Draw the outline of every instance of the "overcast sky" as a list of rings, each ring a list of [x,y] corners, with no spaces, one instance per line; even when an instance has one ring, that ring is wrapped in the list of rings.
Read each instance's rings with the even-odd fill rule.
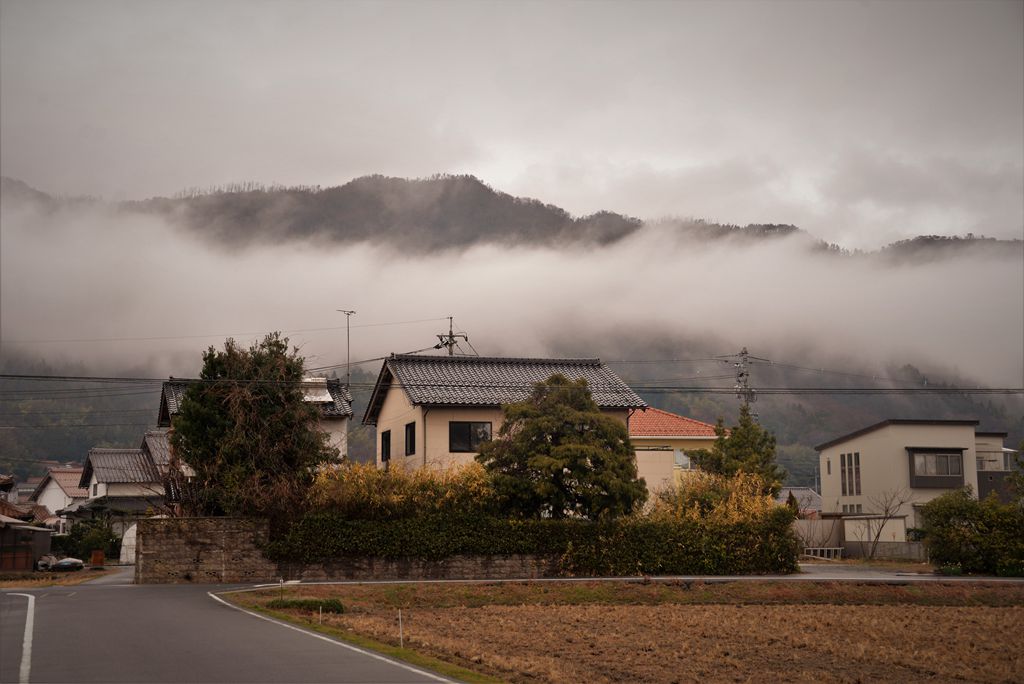
[[[649,219],[675,214],[736,223],[785,221],[848,247],[872,247],[915,234],[978,234],[1021,238],[1024,210],[1024,2],[931,2],[515,3],[477,2],[61,2],[2,0],[0,26],[0,171],[48,192],[134,199],[241,180],[331,186],[370,173],[415,177],[441,173],[472,173],[498,189],[556,204],[578,215],[605,208]]]

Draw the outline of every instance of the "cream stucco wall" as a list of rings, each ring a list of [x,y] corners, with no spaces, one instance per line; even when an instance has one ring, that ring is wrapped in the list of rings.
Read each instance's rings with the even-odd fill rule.
[[[676,468],[677,452],[683,453],[711,448],[716,438],[680,437],[648,437],[630,436],[636,453],[638,476],[645,480],[648,490],[651,494],[678,485],[678,478],[686,469]]]
[[[926,447],[963,449],[963,482],[977,492],[977,479],[974,426],[969,425],[889,425],[850,439],[822,450],[819,455],[823,513],[842,512],[843,506],[861,504],[863,514],[877,513],[877,500],[889,492],[902,489],[908,492],[910,501],[899,510],[898,514],[908,516],[907,526],[918,526],[913,504],[923,504],[951,490],[947,488],[910,488],[910,460],[905,447]],[[840,454],[860,453],[861,494],[842,496],[841,491]]]

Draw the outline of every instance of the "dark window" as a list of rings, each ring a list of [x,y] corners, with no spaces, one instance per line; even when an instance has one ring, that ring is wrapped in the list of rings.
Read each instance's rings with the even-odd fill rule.
[[[858,451],[853,454],[854,460],[854,467],[853,494],[857,495],[861,495],[861,485],[860,462],[860,456]]]
[[[478,452],[481,443],[491,440],[491,422],[461,422],[451,421],[449,425],[449,451],[469,453]]]
[[[414,455],[416,451],[415,439],[416,433],[416,425],[414,421],[405,425],[405,455],[407,456]]]
[[[928,488],[949,488],[963,486],[963,457],[962,452],[954,453],[949,449],[910,449],[911,487]]]
[[[92,493],[94,497],[97,496],[98,492],[98,484],[94,483],[92,489]]]
[[[391,430],[381,432],[381,460],[386,462],[390,460],[391,456]]]
[[[841,483],[841,495],[845,496],[848,495],[847,474],[847,454],[841,454],[840,457]]]

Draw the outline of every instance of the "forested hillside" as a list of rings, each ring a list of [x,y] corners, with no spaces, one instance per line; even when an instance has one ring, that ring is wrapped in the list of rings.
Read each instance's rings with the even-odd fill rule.
[[[0,200],[5,204],[31,204],[46,211],[86,205],[104,206],[113,211],[158,216],[215,244],[231,247],[297,241],[388,244],[409,252],[459,250],[479,244],[525,245],[542,247],[610,245],[644,228],[642,220],[606,210],[579,218],[554,205],[497,191],[471,175],[441,175],[424,179],[406,179],[375,175],[360,177],[338,187],[282,187],[247,183],[184,191],[171,198],[162,197],[108,204],[94,198],[55,198],[16,179],[0,178]],[[996,240],[972,235],[961,237],[925,236],[900,241],[873,252],[847,250],[816,238],[796,226],[784,224],[750,224],[742,226],[712,222],[697,218],[669,219],[656,222],[680,239],[707,244],[725,240],[750,244],[784,238],[797,238],[811,251],[849,258],[876,258],[891,264],[914,263],[971,256],[1024,259],[1024,240]]]

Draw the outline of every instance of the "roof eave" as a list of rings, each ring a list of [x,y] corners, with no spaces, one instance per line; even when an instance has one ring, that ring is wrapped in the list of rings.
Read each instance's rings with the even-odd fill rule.
[[[821,451],[849,440],[892,425],[916,425],[959,426],[977,426],[981,422],[977,420],[953,420],[931,419],[888,419],[834,439],[814,447],[815,451]]]

